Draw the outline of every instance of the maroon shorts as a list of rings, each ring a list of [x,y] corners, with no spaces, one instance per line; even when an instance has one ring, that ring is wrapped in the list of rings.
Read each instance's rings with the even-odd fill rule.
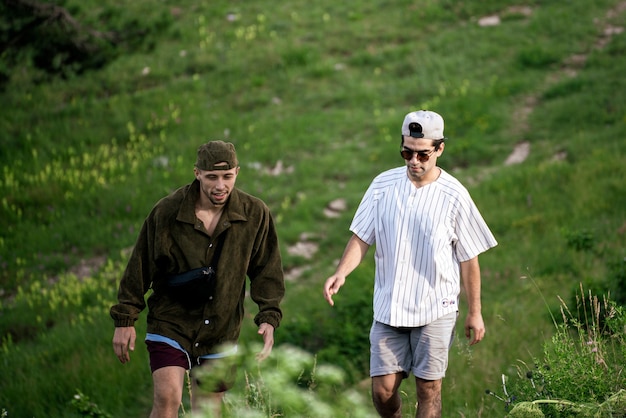
[[[150,362],[150,367],[152,372],[160,368],[168,366],[178,366],[184,368],[185,370],[189,370],[191,365],[190,362],[191,360],[185,352],[163,342],[158,342],[147,340],[146,343],[149,354]]]
[[[150,363],[150,367],[152,372],[163,367],[172,366],[177,366],[188,370],[192,367],[202,366],[194,376],[196,383],[201,386],[205,386],[207,382],[210,386],[209,391],[214,392],[223,392],[231,388],[234,384],[236,376],[236,366],[231,358],[205,359],[188,357],[187,353],[164,342],[157,342],[149,340],[145,341],[149,353]]]

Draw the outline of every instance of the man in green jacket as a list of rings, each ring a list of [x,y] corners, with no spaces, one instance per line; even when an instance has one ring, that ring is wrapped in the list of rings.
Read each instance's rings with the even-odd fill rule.
[[[113,348],[121,363],[129,362],[136,340],[135,322],[146,305],[145,296],[152,289],[147,301],[148,312],[146,344],[149,352],[154,388],[153,408],[150,417],[177,417],[182,398],[186,370],[202,365],[205,370],[235,354],[244,313],[244,298],[246,290],[246,276],[250,281],[250,296],[260,309],[254,319],[265,346],[257,356],[261,361],[270,354],[274,341],[274,332],[283,316],[279,305],[284,295],[284,280],[280,252],[272,215],[264,202],[234,187],[240,169],[233,144],[221,141],[211,141],[199,147],[194,172],[195,180],[160,200],[146,218],[119,286],[118,303],[109,310],[115,325]],[[204,388],[212,394],[208,397],[217,405],[224,392],[232,386],[233,372]]]

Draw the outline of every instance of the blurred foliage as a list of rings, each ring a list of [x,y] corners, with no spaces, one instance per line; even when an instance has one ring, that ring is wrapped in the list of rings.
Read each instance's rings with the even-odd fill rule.
[[[295,346],[287,344],[273,350],[272,358],[260,364],[255,360],[253,354],[261,350],[260,346],[252,345],[243,350],[241,367],[245,370],[240,389],[226,395],[226,401],[222,409],[222,417],[274,417],[278,416],[322,418],[331,417],[345,417],[364,418],[372,416],[369,399],[362,393],[354,390],[346,379],[345,372],[340,367],[319,361],[317,357]],[[208,417],[214,416],[210,408],[206,408],[203,416]]]
[[[154,47],[156,40],[155,36],[165,31],[171,22],[171,16],[167,13],[148,13],[140,17],[125,13],[125,6],[104,4],[98,8],[98,15],[87,22],[81,22],[74,16],[81,16],[88,4],[69,0],[48,1],[26,0],[4,0],[0,5],[0,88],[8,82],[12,68],[19,65],[31,66],[43,72],[34,79],[42,82],[49,76],[72,77],[92,69],[100,69],[122,54],[150,50]]]

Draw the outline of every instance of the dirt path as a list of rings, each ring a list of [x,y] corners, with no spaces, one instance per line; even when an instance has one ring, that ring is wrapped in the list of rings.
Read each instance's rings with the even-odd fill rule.
[[[528,118],[537,105],[542,92],[552,85],[566,78],[575,78],[578,74],[579,70],[583,68],[588,58],[588,54],[574,54],[564,60],[558,70],[548,75],[543,85],[535,92],[525,97],[520,101],[522,105],[516,110],[513,119],[513,132],[519,132],[523,138],[529,131]],[[623,26],[614,24],[626,10],[626,1],[622,1],[608,11],[602,19],[596,19],[596,26],[598,30],[598,35],[593,46],[594,50],[602,49],[611,41],[612,37],[625,31]],[[504,162],[505,166],[523,163],[530,154],[531,150],[531,143],[527,140],[523,140],[515,146],[511,153]],[[529,17],[534,11],[529,7],[506,8],[502,13],[506,14],[517,13]],[[500,24],[500,14],[479,19],[479,25],[488,26]],[[553,157],[556,159],[563,159],[567,156],[561,152]]]

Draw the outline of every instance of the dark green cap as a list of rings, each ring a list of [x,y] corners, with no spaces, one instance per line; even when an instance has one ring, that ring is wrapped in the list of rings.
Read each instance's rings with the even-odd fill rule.
[[[228,170],[238,166],[238,162],[234,145],[231,143],[219,140],[215,141],[212,141],[202,145],[198,148],[197,159],[195,166],[199,169],[207,171],[218,170]],[[215,166],[220,163],[228,163],[225,165]]]

